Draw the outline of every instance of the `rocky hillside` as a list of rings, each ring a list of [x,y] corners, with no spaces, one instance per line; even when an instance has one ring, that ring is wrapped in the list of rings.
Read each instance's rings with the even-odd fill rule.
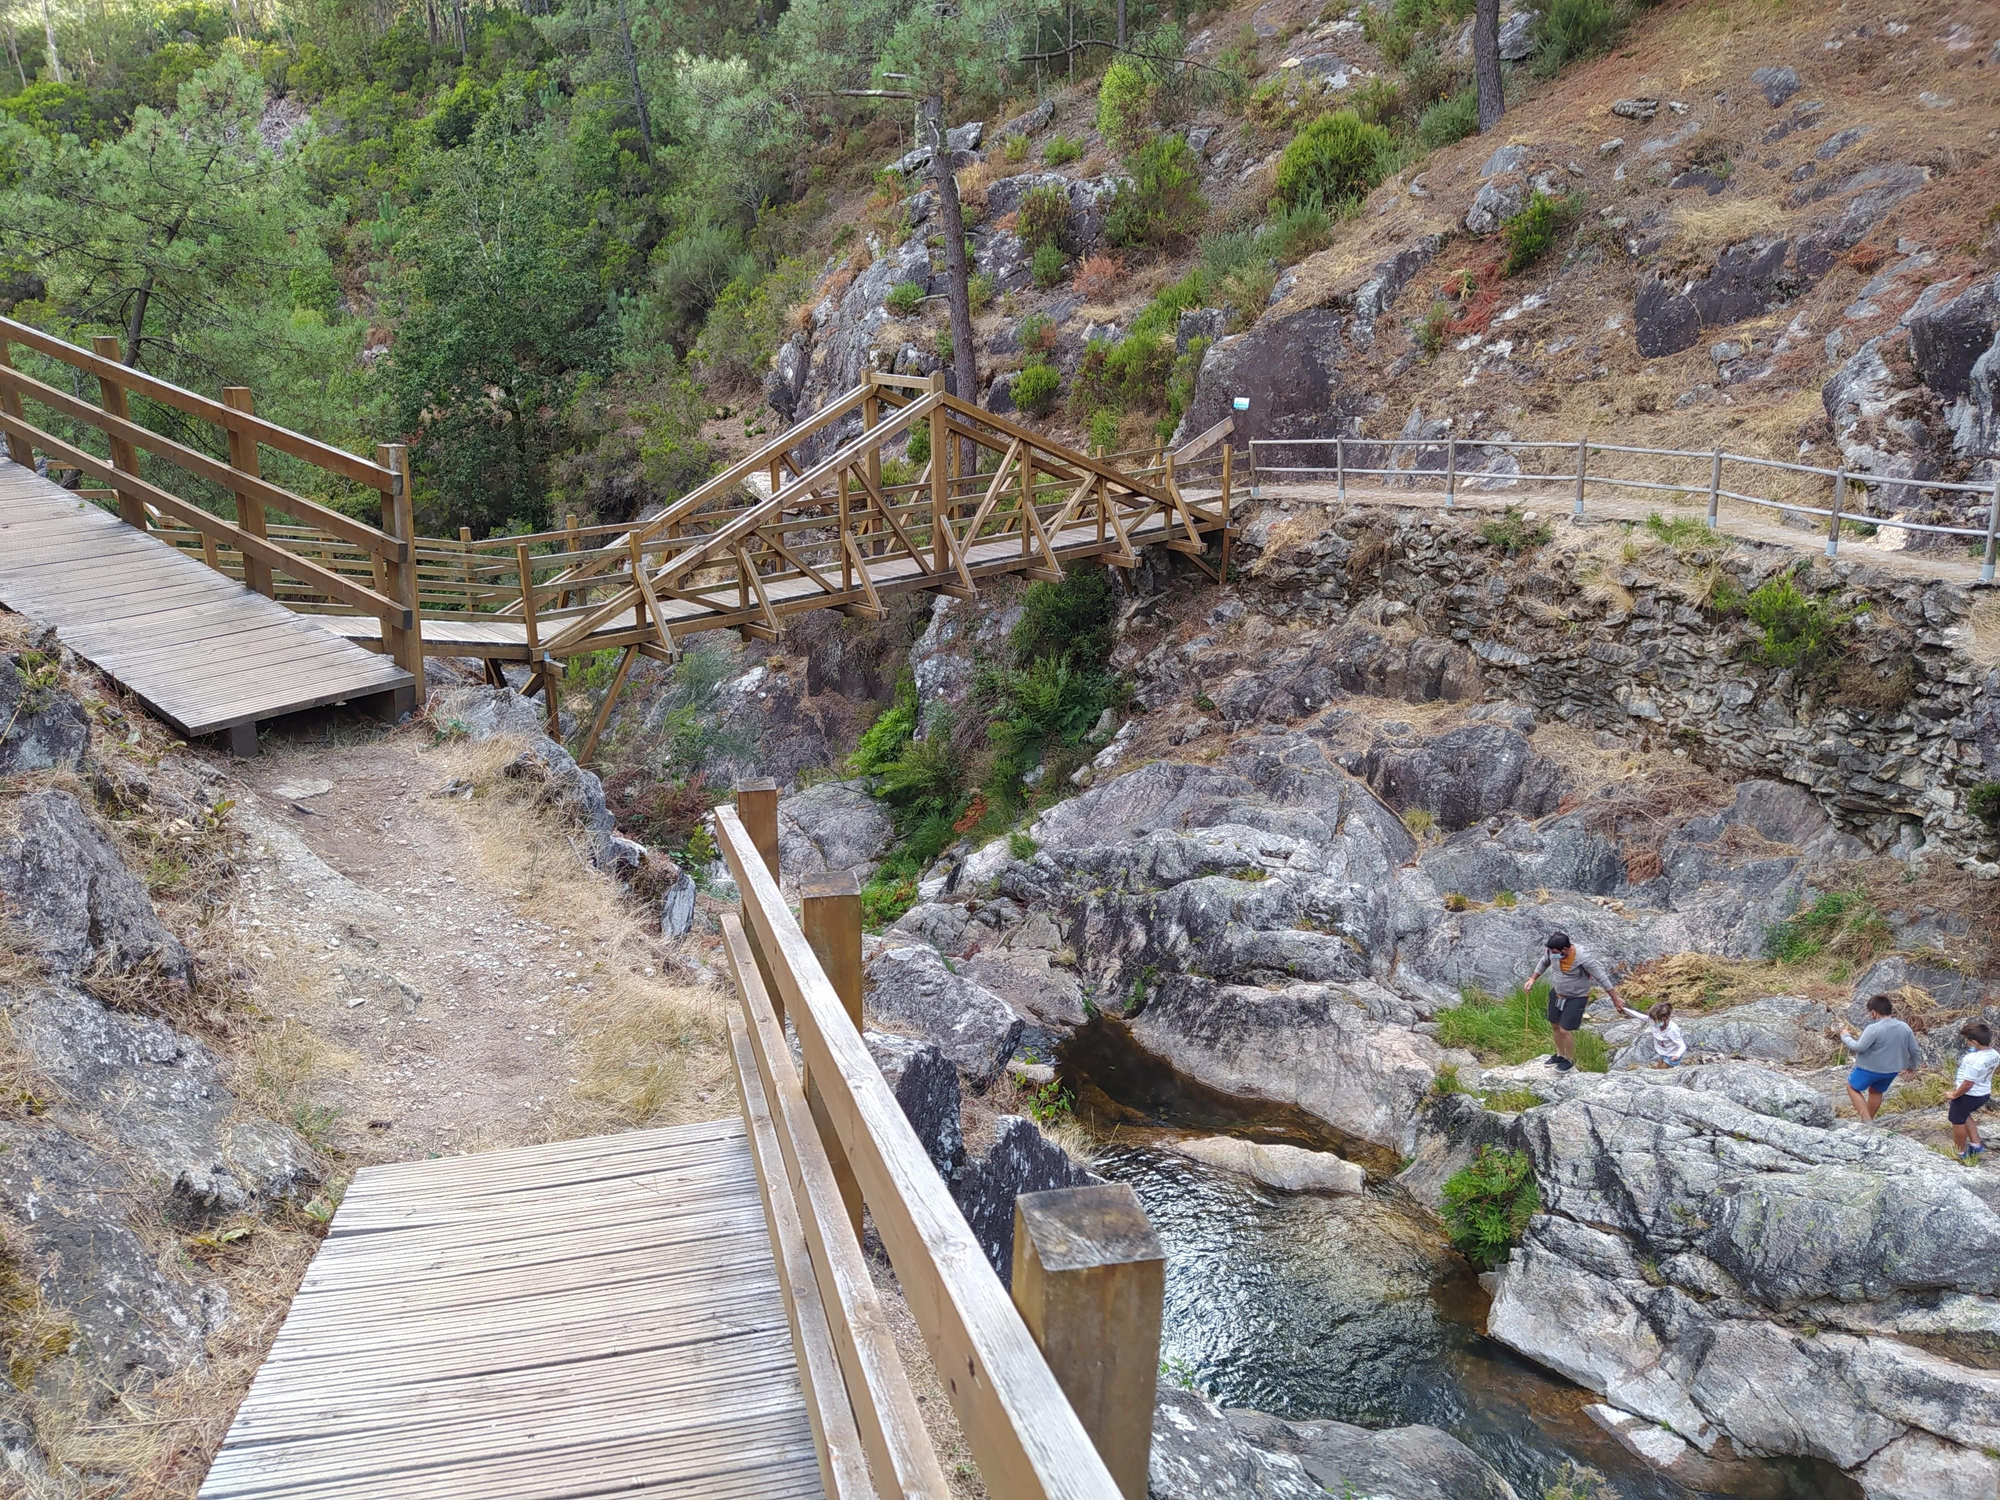
[[[1509,112],[1495,131],[1422,152],[1325,229],[1296,234],[1274,206],[1283,148],[1302,123],[1347,106],[1371,116],[1424,86],[1409,58],[1392,66],[1386,12],[1270,0],[1215,16],[1188,44],[1199,64],[1247,68],[1247,103],[1185,101],[1162,129],[1184,131],[1208,214],[1162,250],[1110,244],[1105,219],[1131,166],[1099,132],[1094,82],[1003,123],[972,122],[953,134],[976,269],[982,402],[1007,411],[1024,365],[1051,364],[1064,383],[1031,410],[1077,442],[1106,406],[1124,444],[1150,440],[1150,421],[1191,434],[1250,397],[1238,436],[1614,439],[1621,442],[1803,459],[1888,480],[1989,480],[1999,430],[1995,205],[2000,187],[1990,127],[2000,100],[1995,28],[1974,11],[1858,14],[1668,4],[1643,12],[1613,51],[1529,83],[1547,25],[1528,9],[1509,12],[1502,47],[1519,60]],[[939,370],[944,280],[935,252],[936,205],[912,158],[875,196],[836,215],[836,246],[766,387],[780,419],[804,415],[867,369]],[[1876,516],[1983,523],[1982,499],[1871,480],[1866,508]],[[1431,69],[1468,68],[1470,21],[1438,34]],[[1150,378],[1112,352],[1164,330],[1169,351]],[[1519,265],[1510,231],[1546,199],[1548,231]],[[1033,236],[1059,245],[1061,274],[1036,277]],[[1490,449],[1471,466],[1518,471],[1509,455]],[[1124,383],[1102,379],[1106,353]]]

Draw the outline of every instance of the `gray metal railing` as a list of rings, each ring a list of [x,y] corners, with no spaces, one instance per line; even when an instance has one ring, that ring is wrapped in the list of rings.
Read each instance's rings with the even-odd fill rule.
[[[1249,445],[1251,497],[1265,499],[1268,486],[1333,479],[1345,503],[1349,478],[1384,478],[1410,483],[1442,481],[1446,508],[1455,508],[1461,483],[1475,480],[1488,490],[1521,484],[1554,483],[1574,486],[1573,515],[1584,516],[1589,487],[1707,496],[1706,525],[1718,528],[1720,503],[1724,500],[1827,521],[1826,556],[1838,557],[1842,522],[1963,538],[1984,544],[1981,582],[1995,581],[1996,550],[2000,550],[2000,475],[1989,485],[1937,480],[1897,479],[1833,468],[1710,450],[1664,449],[1587,440],[1399,438],[1253,439]],[[1985,527],[1950,526],[1849,511],[1847,504],[1851,489],[1974,494],[1987,498]],[[1728,464],[1830,481],[1830,504],[1818,506],[1724,486],[1724,470]],[[1591,472],[1592,455],[1629,454],[1671,463],[1700,460],[1708,467],[1700,483],[1672,482],[1603,471]],[[1460,469],[1460,450],[1575,454],[1575,466],[1558,473]],[[1442,467],[1394,466],[1398,449],[1442,457]],[[1387,451],[1389,467],[1349,462],[1350,454],[1373,461]]]

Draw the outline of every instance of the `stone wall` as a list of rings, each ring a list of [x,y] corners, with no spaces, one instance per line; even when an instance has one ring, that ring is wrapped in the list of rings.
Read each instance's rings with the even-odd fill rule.
[[[1679,551],[1616,524],[1556,522],[1550,542],[1510,557],[1481,532],[1491,513],[1450,516],[1423,510],[1264,505],[1250,512],[1239,549],[1243,603],[1275,620],[1329,631],[1315,655],[1341,663],[1372,663],[1368,681],[1342,685],[1414,698],[1480,696],[1527,701],[1541,717],[1686,749],[1693,759],[1726,772],[1787,780],[1809,788],[1841,823],[1879,850],[1935,843],[1978,872],[2000,874],[1992,830],[1968,811],[1968,793],[1979,783],[2000,778],[2000,673],[1991,641],[2000,631],[2000,598],[1859,557],[1824,563],[1782,546],[1738,541]],[[1812,685],[1759,659],[1760,630],[1726,603],[1795,568],[1799,589],[1852,616],[1838,680]]]

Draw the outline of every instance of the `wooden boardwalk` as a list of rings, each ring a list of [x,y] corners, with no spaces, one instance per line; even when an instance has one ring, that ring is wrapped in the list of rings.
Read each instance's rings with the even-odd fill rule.
[[[823,1488],[750,1146],[739,1119],[366,1169],[357,1175],[200,1492],[200,1500],[545,1500],[614,1494],[713,1500],[818,1500]]]
[[[55,626],[63,642],[141,700],[151,712],[187,737],[229,731],[238,748],[254,749],[254,725],[261,720],[325,704],[405,691],[414,683],[411,674],[241,584],[19,465],[0,459],[0,605]]]

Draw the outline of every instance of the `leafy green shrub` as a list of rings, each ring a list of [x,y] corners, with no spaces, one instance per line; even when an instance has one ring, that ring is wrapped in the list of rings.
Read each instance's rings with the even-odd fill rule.
[[[1492,1269],[1502,1263],[1542,1205],[1530,1158],[1526,1153],[1484,1145],[1473,1162],[1450,1177],[1443,1183],[1444,1214],[1452,1244],[1480,1270]]]
[[[1283,264],[1292,264],[1324,248],[1330,243],[1333,219],[1317,199],[1276,207],[1265,224],[1260,239],[1271,258]]]
[[[1366,80],[1350,95],[1350,106],[1364,124],[1387,126],[1402,116],[1405,102],[1401,92],[1392,80],[1378,76]]]
[[[1375,47],[1389,66],[1398,68],[1407,60],[1416,44],[1416,27],[1398,18],[1392,9],[1367,6],[1360,12],[1364,38]]]
[[[893,287],[885,299],[885,305],[890,312],[898,316],[907,316],[916,310],[926,296],[926,288],[921,282],[907,281]]]
[[[1071,386],[1071,408],[1080,418],[1104,408],[1151,411],[1164,410],[1176,357],[1172,342],[1162,335],[1138,333],[1114,345],[1099,340],[1086,347]]]
[[[1472,988],[1464,991],[1460,1005],[1437,1013],[1438,1039],[1446,1047],[1466,1047],[1488,1061],[1503,1065],[1517,1064],[1553,1051],[1553,1033],[1546,1014],[1546,985],[1538,985],[1528,994],[1516,988],[1500,998]],[[1610,1053],[1601,1036],[1587,1029],[1576,1032],[1576,1060],[1581,1071],[1608,1072]]]
[[[925,422],[917,422],[907,429],[908,435],[906,450],[906,457],[912,464],[921,465],[927,462],[931,455],[931,438],[929,424]]]
[[[1021,319],[1016,331],[1016,337],[1019,347],[1030,354],[1047,352],[1053,349],[1056,337],[1056,327],[1053,321],[1047,314],[1038,312],[1028,314]]]
[[[1891,929],[1863,890],[1857,889],[1825,892],[1766,930],[1764,944],[1766,956],[1782,963],[1797,964],[1828,956],[1865,962],[1890,943]]]
[[[1482,523],[1478,531],[1482,539],[1511,557],[1547,544],[1553,537],[1548,525],[1540,520],[1528,521],[1509,504],[1500,517]]]
[[[1155,136],[1126,161],[1130,179],[1120,185],[1106,211],[1104,226],[1107,239],[1115,245],[1164,248],[1183,243],[1195,233],[1208,211],[1200,192],[1196,161],[1183,135]]]
[[[1452,94],[1457,75],[1455,67],[1432,45],[1425,43],[1414,48],[1401,69],[1404,91],[1411,108],[1420,110]]]
[[[1468,88],[1439,99],[1425,108],[1418,120],[1416,131],[1417,140],[1427,150],[1438,149],[1478,133],[1478,101],[1476,88]]]
[[[1054,406],[1060,391],[1061,377],[1058,371],[1048,363],[1037,361],[1024,366],[1012,386],[1012,397],[1017,407],[1028,415],[1039,417],[1047,414]]]
[[[1120,436],[1120,413],[1116,408],[1105,407],[1094,411],[1089,418],[1089,441],[1093,449],[1108,453],[1118,451]],[[1996,817],[2000,817],[2000,800],[1996,800]]]
[[[1035,249],[1031,261],[1032,274],[1036,288],[1047,289],[1059,283],[1067,263],[1061,248],[1053,243],[1046,243]]]
[[[1151,98],[1151,86],[1143,71],[1133,63],[1121,58],[1108,67],[1100,84],[1097,114],[1097,128],[1107,141],[1122,152],[1136,143],[1148,120]]]
[[[1002,153],[1004,160],[1011,164],[1018,164],[1026,160],[1030,147],[1026,135],[1018,132],[1006,137],[1002,145]]]
[[[1081,144],[1065,135],[1057,134],[1049,139],[1043,150],[1043,160],[1049,167],[1058,168],[1080,159],[1083,154],[1083,148]]]
[[[1022,615],[1010,635],[1009,645],[1016,667],[1025,667],[1038,660],[1066,660],[1090,666],[1105,661],[1115,643],[1116,598],[1108,575],[1102,568],[1080,567],[1067,572],[1060,582],[1038,581],[1031,584],[1022,597]]]
[[[1318,117],[1294,138],[1280,158],[1277,177],[1277,195],[1286,205],[1314,201],[1324,205],[1345,198],[1364,195],[1382,179],[1378,162],[1394,145],[1389,133],[1380,126],[1364,124],[1351,108]]]
[[[1539,48],[1533,70],[1537,76],[1547,78],[1571,61],[1607,51],[1623,29],[1627,16],[1616,0],[1552,0],[1538,22]]]
[[[705,320],[693,356],[712,388],[724,392],[759,384],[771,356],[788,332],[790,311],[812,285],[813,271],[797,258],[784,259],[766,275],[739,276],[724,287]]]
[[[1983,781],[1972,787],[1967,796],[1967,808],[1972,815],[1984,821],[1991,827],[2000,830],[2000,781]]]
[[[1645,522],[1646,530],[1658,540],[1678,550],[1697,546],[1713,538],[1703,519],[1691,516],[1664,516],[1658,512],[1651,512]]]
[[[1536,188],[1522,210],[1502,224],[1502,234],[1508,248],[1503,270],[1505,275],[1513,276],[1534,263],[1552,246],[1561,229],[1573,219],[1581,206],[1581,194],[1557,199]]]
[[[967,286],[968,298],[971,308],[975,312],[983,311],[995,301],[995,282],[990,274],[982,272],[969,277]]]
[[[1440,298],[1433,302],[1416,327],[1415,338],[1422,352],[1428,356],[1434,356],[1441,351],[1446,337],[1447,326],[1456,314],[1452,303]]]
[[[1008,845],[1010,857],[1017,861],[1027,861],[1033,859],[1039,850],[1039,843],[1028,834],[1017,830],[1008,835]]]
[[[947,326],[938,328],[934,337],[934,351],[939,360],[948,364],[953,359],[954,345],[951,329]]]
[[[1801,593],[1790,576],[1769,580],[1743,599],[1744,614],[1762,633],[1754,654],[1766,665],[1794,672],[1803,684],[1820,685],[1835,674],[1846,651],[1846,638],[1852,614],[1835,610],[1820,599]]]
[[[1066,190],[1059,185],[1046,183],[1030,190],[1024,197],[1017,212],[1017,234],[1024,247],[1032,251],[1047,245],[1063,245],[1069,241],[1070,202]]]
[[[907,675],[898,684],[894,701],[862,734],[847,764],[850,774],[864,776],[879,774],[898,758],[913,736],[916,723],[916,703],[914,683]]]

